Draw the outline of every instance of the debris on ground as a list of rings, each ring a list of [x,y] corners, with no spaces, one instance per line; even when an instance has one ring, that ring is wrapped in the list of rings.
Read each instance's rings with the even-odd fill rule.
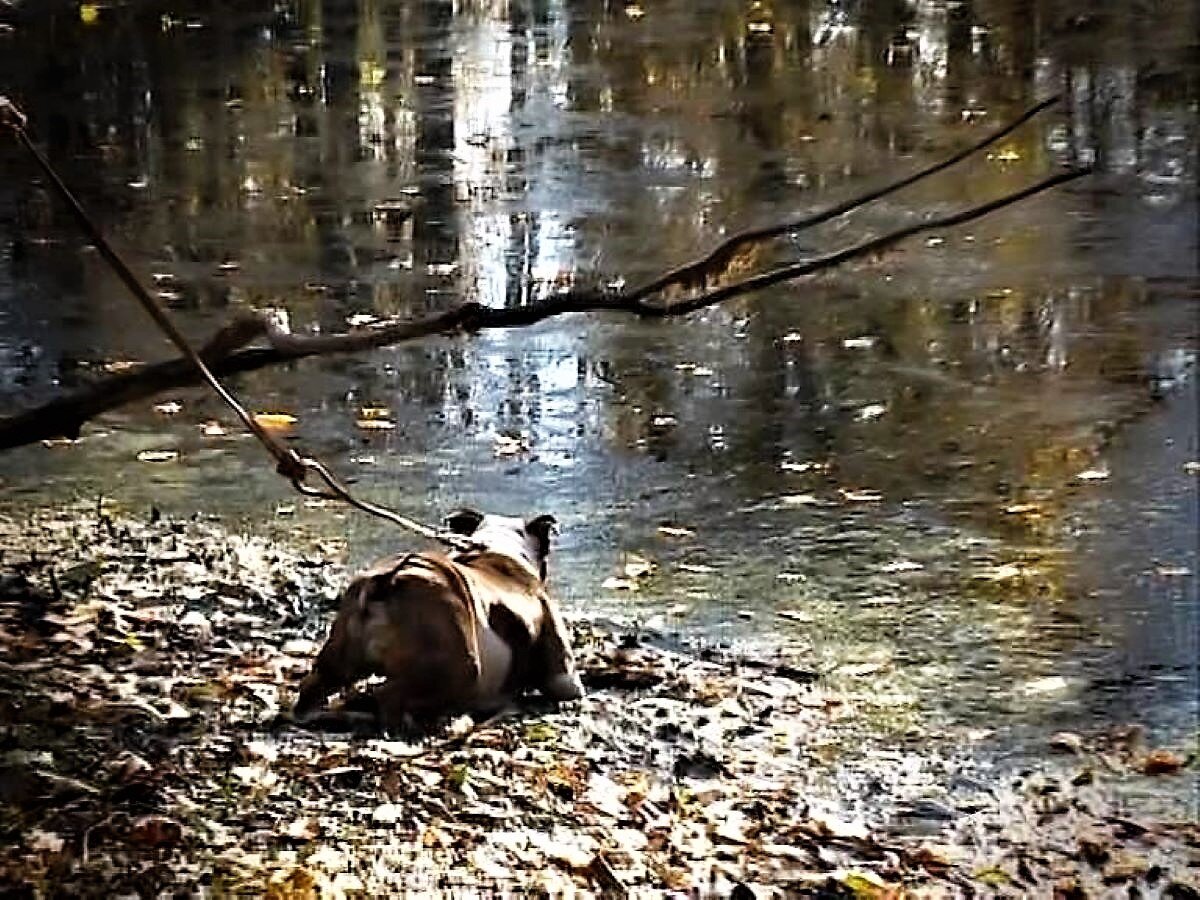
[[[341,711],[301,728],[287,713],[330,619],[346,574],[332,543],[299,550],[231,533],[214,520],[136,519],[99,507],[35,511],[20,520],[0,518],[0,849],[0,890],[25,895],[114,893],[148,895],[186,890],[274,897],[519,892],[736,897],[1063,896],[1200,896],[1200,826],[1147,819],[1112,801],[1107,785],[1116,780],[1173,778],[1194,790],[1194,759],[1169,748],[1145,746],[1141,732],[1052,736],[1045,768],[1012,777],[934,739],[885,742],[856,717],[853,698],[838,694],[798,661],[770,663],[655,645],[638,634],[579,620],[573,628],[588,699],[558,707],[533,700],[485,722],[451,721],[429,736],[384,734],[352,697]]]

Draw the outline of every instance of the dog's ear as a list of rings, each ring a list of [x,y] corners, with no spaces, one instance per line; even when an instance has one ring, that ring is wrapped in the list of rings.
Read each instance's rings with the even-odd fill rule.
[[[525,523],[525,530],[527,534],[535,538],[538,542],[539,557],[544,558],[548,555],[552,536],[558,533],[557,520],[551,515],[546,514],[535,517]]]
[[[474,533],[484,518],[483,514],[475,510],[467,508],[461,508],[447,515],[444,520],[444,525],[452,531],[460,535],[469,536]]]

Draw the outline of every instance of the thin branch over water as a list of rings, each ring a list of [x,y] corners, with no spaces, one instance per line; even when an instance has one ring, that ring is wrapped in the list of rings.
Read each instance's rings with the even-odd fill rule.
[[[605,311],[630,313],[643,318],[677,317],[789,280],[831,269],[857,258],[881,252],[916,234],[963,224],[1090,173],[1090,168],[1063,171],[1021,190],[976,206],[900,228],[820,258],[775,268],[750,278],[672,302],[652,302],[643,288],[628,293],[583,291],[552,295],[520,307],[494,308],[468,302],[429,318],[341,334],[297,335],[284,332],[264,315],[253,314],[238,318],[221,328],[199,352],[216,376],[225,376],[260,369],[318,355],[358,352],[402,343],[429,336],[528,326],[546,319],[572,313]],[[0,450],[58,437],[77,438],[84,423],[109,410],[168,390],[198,384],[197,371],[187,359],[177,358],[109,376],[70,395],[0,420]],[[267,346],[246,346],[261,338]]]

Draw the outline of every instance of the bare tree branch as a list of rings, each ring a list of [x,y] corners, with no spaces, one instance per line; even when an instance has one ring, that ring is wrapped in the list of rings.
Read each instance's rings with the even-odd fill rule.
[[[822,257],[773,269],[751,278],[674,302],[653,303],[641,292],[575,292],[548,296],[520,307],[492,308],[469,302],[432,317],[341,334],[297,335],[284,332],[263,315],[250,315],[239,318],[221,328],[202,348],[200,355],[218,377],[247,372],[316,355],[357,352],[406,342],[436,334],[453,334],[487,329],[522,327],[565,314],[600,311],[625,312],[649,319],[679,316],[792,279],[833,268],[851,260],[877,253],[917,234],[962,224],[1089,173],[1090,168],[1062,172],[1021,190],[974,207],[907,226]],[[85,422],[109,410],[165,391],[199,383],[197,371],[187,359],[177,358],[105,377],[69,396],[0,420],[0,450],[61,436],[76,438]],[[261,338],[268,346],[245,346]]]
[[[630,293],[633,298],[641,299],[659,294],[671,286],[692,289],[704,286],[707,280],[725,270],[737,251],[747,245],[814,227],[902,189],[952,166],[1000,140],[1037,115],[1060,101],[1062,95],[1055,95],[1029,108],[1022,115],[947,158],[889,184],[869,191],[821,211],[796,220],[745,230],[732,235],[708,254],[669,271]]]

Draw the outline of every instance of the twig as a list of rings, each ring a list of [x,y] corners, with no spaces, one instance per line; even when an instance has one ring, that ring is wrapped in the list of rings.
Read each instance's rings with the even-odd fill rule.
[[[262,317],[243,317],[222,328],[205,346],[201,354],[216,376],[237,374],[321,354],[354,352],[397,344],[436,334],[448,335],[490,329],[522,327],[565,314],[599,311],[626,312],[650,319],[680,316],[785,281],[835,267],[854,258],[876,253],[914,235],[967,222],[1089,173],[1090,168],[1064,172],[1017,192],[965,210],[890,232],[827,256],[779,268],[679,302],[653,303],[636,294],[580,292],[547,296],[520,307],[493,308],[470,302],[429,318],[349,333],[310,336],[286,334]],[[177,358],[106,377],[72,395],[0,420],[0,450],[61,436],[78,437],[83,423],[109,410],[166,390],[197,383],[196,371],[186,359]],[[261,335],[270,346],[244,347]]]
[[[872,190],[826,209],[799,219],[773,225],[745,230],[732,235],[706,255],[669,271],[629,294],[632,299],[639,300],[661,293],[669,287],[678,286],[686,288],[703,285],[705,277],[715,270],[723,270],[736,252],[744,245],[811,228],[900,190],[952,166],[1003,138],[1032,118],[1060,101],[1062,95],[1056,95],[1030,108],[1019,117],[974,143],[945,159],[889,184]]]

